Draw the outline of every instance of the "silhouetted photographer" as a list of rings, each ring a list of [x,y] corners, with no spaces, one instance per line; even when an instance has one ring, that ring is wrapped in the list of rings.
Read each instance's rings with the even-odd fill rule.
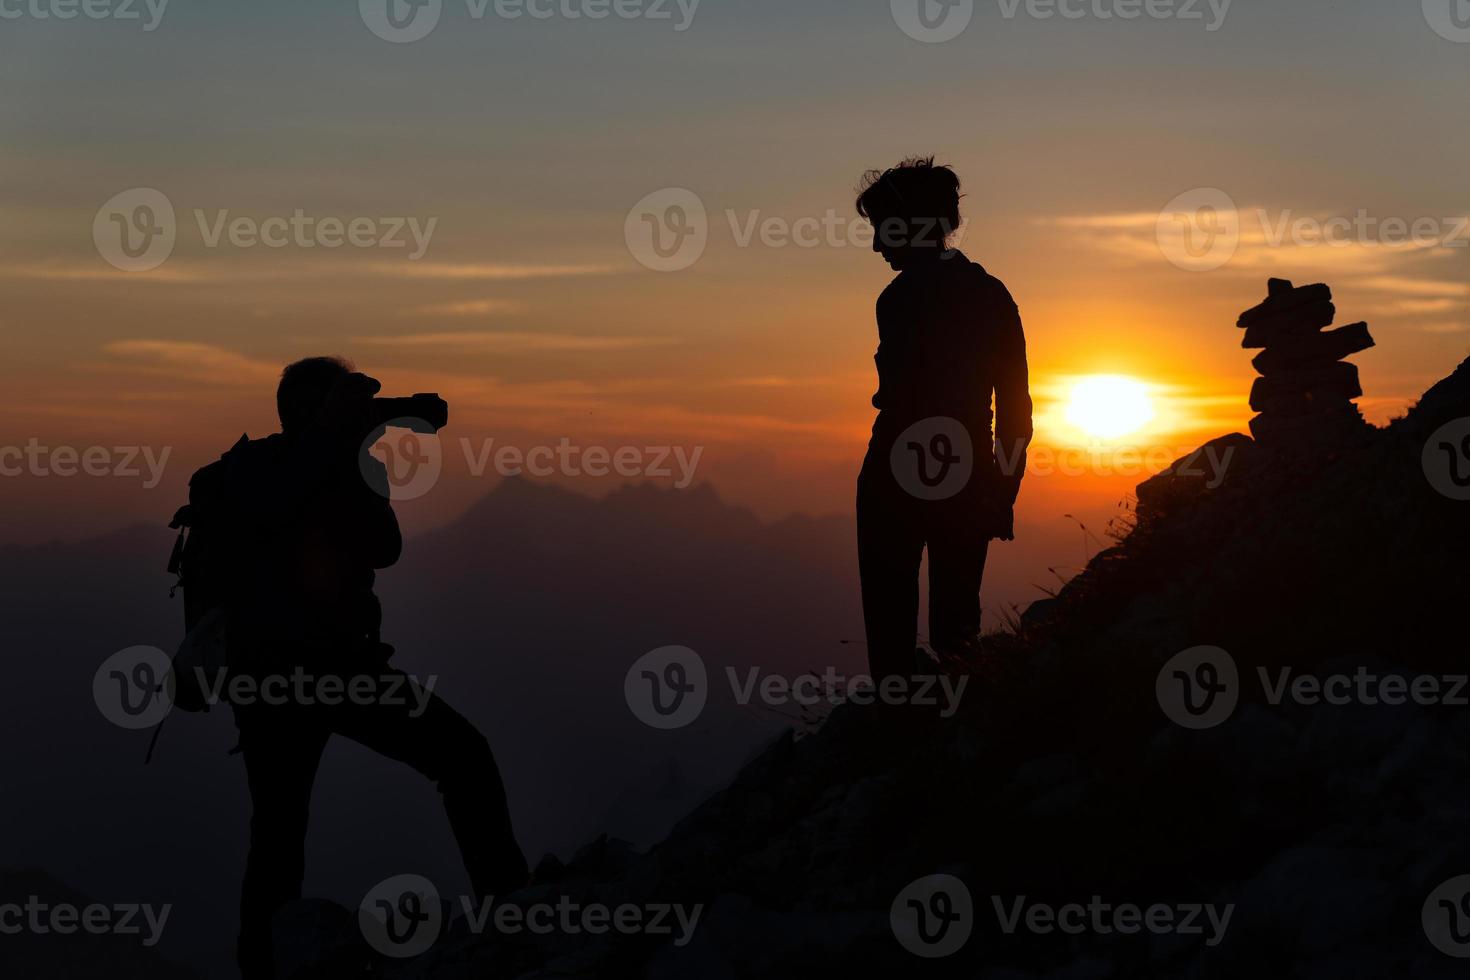
[[[394,650],[380,636],[381,610],[373,590],[376,571],[397,562],[403,542],[388,494],[387,469],[366,451],[387,421],[413,418],[427,432],[447,424],[447,405],[435,395],[378,400],[379,383],[337,358],[310,358],[285,368],[276,397],[282,432],[260,440],[243,439],[218,462],[199,471],[191,481],[187,520],[191,531],[180,560],[192,638],[204,617],[226,625],[229,679],[252,697],[232,700],[253,806],[248,860],[242,890],[238,960],[246,978],[273,977],[272,917],[285,903],[300,896],[311,790],[322,751],[334,733],[408,765],[437,783],[473,886],[478,896],[501,895],[527,884],[527,863],[514,837],[501,778],[487,741],[472,724],[389,662]]]
[[[898,274],[877,300],[879,345],[875,358],[880,383],[872,403],[879,411],[858,483],[857,508],[860,570],[870,669],[875,678],[915,674],[920,565],[926,546],[929,558],[930,644],[938,653],[963,657],[977,649],[980,633],[979,593],[991,539],[1013,539],[1013,507],[1021,485],[1032,424],[1024,334],[1018,310],[1004,284],[948,244],[959,227],[959,179],[951,169],[919,158],[866,176],[856,208],[875,228],[874,248]]]

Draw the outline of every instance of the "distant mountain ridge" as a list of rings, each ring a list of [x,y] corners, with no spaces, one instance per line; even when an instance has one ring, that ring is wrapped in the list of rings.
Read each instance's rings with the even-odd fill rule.
[[[715,698],[699,721],[672,738],[639,722],[623,699],[623,676],[636,658],[659,645],[694,647],[716,672],[726,664],[790,664],[862,655],[836,641],[860,629],[851,528],[843,519],[793,519],[771,526],[724,502],[708,487],[677,491],[642,486],[592,499],[549,484],[507,478],[451,526],[410,538],[402,562],[379,576],[387,639],[398,647],[396,662],[420,678],[436,675],[438,691],[486,732],[506,778],[519,833],[533,862],[550,849],[565,855],[601,829],[650,844],[718,786],[782,725],[782,720]],[[93,672],[113,652],[140,644],[172,649],[182,633],[181,599],[170,601],[164,568],[174,535],[165,527],[175,502],[160,500],[158,526],[131,528],[86,541],[0,549],[0,612],[9,624],[9,683],[0,686],[0,752],[9,800],[36,802],[0,811],[0,867],[33,865],[96,894],[171,899],[178,907],[161,944],[165,954],[213,976],[229,976],[249,805],[228,710],[168,719],[152,766],[142,766],[149,732],[125,732],[106,722],[92,700]],[[375,882],[409,867],[459,889],[462,872],[434,788],[411,773],[339,739],[328,750],[314,795],[307,892],[353,903]]]

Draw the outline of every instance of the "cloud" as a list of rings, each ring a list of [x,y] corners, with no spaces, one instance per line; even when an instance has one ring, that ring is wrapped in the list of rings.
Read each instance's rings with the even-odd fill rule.
[[[1152,232],[1159,220],[1159,214],[1155,212],[1134,212],[1091,215],[1079,215],[1039,218],[1034,220],[1036,224],[1082,229],[1144,229]]]
[[[125,271],[100,264],[87,263],[82,265],[41,264],[0,267],[0,275],[9,277],[59,281],[113,281],[200,282],[209,280],[213,277],[196,268],[186,268],[167,263],[152,270],[133,272]]]
[[[675,342],[668,338],[625,336],[594,336],[523,332],[462,331],[456,332],[422,333],[388,336],[362,336],[353,338],[353,342],[373,346],[408,350],[456,352],[461,353],[500,353],[516,351],[615,351],[666,345]]]
[[[257,359],[214,345],[192,342],[137,339],[111,342],[104,345],[102,350],[123,360],[130,367],[135,367],[150,373],[202,380],[207,377],[208,382],[226,384],[253,383],[268,379],[273,380],[279,376],[282,365]]]
[[[615,266],[586,264],[579,265],[472,263],[435,263],[418,261],[403,263],[374,263],[371,268],[377,273],[407,278],[470,280],[514,281],[551,278],[604,275],[618,271]]]
[[[713,383],[722,387],[755,388],[776,388],[830,386],[835,383],[835,379],[827,377],[754,376],[720,380]]]
[[[1423,296],[1460,298],[1470,297],[1470,285],[1458,282],[1407,277],[1391,275],[1383,275],[1362,280],[1358,285],[1370,289]]]
[[[525,309],[525,305],[502,299],[481,299],[433,304],[406,311],[411,314],[431,316],[447,316],[452,317],[489,315],[519,312]]]
[[[385,276],[411,279],[513,282],[554,278],[604,275],[625,270],[609,265],[585,264],[556,264],[436,263],[420,261],[374,262],[323,259],[282,261],[276,256],[262,251],[247,256],[235,252],[208,263],[181,261],[176,257],[149,271],[132,272],[115,269],[101,262],[64,263],[40,263],[0,267],[0,277],[61,281],[203,283],[352,279]]]
[[[1449,256],[1449,230],[1442,239],[1433,237],[1381,239],[1375,227],[1360,234],[1350,227],[1344,232],[1339,215],[1258,208],[1239,208],[1233,210],[1217,209],[1213,215],[1218,234],[1234,231],[1237,247],[1223,268],[1234,270],[1273,270],[1287,265],[1306,274],[1381,274],[1384,281],[1399,279],[1389,273],[1400,261]],[[1138,263],[1156,264],[1167,260],[1160,230],[1162,220],[1170,215],[1157,212],[1120,212],[1036,218],[1034,224],[1066,229],[1095,247]],[[1191,223],[1199,219],[1180,213],[1177,220]],[[1463,291],[1435,295],[1463,295]],[[1166,237],[1173,244],[1176,235]]]

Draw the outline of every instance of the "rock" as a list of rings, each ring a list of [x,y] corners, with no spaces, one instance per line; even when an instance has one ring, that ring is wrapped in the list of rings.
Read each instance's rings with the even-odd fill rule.
[[[1248,425],[1257,444],[1271,448],[1286,447],[1300,449],[1341,445],[1353,436],[1371,428],[1354,405],[1348,403],[1343,406],[1297,417],[1263,414],[1255,416]]]
[[[277,974],[283,977],[325,977],[358,973],[366,969],[373,956],[361,933],[356,912],[324,899],[298,899],[287,904],[274,916],[273,931]]]
[[[1255,447],[1251,438],[1239,433],[1234,433],[1212,440],[1176,461],[1163,471],[1138,486],[1136,490],[1140,519],[1154,516],[1174,509],[1217,487],[1232,468],[1244,462]]]
[[[1259,373],[1269,376],[1305,367],[1314,367],[1338,361],[1352,354],[1374,347],[1375,343],[1364,321],[1325,332],[1311,333],[1275,344],[1255,357],[1252,363]]]
[[[1335,362],[1320,368],[1303,368],[1273,376],[1258,378],[1253,385],[1250,396],[1250,406],[1253,410],[1266,412],[1266,403],[1273,401],[1301,403],[1302,411],[1287,414],[1308,414],[1315,409],[1336,404],[1359,397],[1363,394],[1356,365],[1346,362]]]
[[[1336,447],[1367,427],[1353,401],[1363,393],[1356,366],[1341,359],[1375,345],[1366,323],[1356,323],[1328,332],[1321,332],[1336,317],[1330,288],[1324,284],[1295,288],[1287,280],[1271,279],[1267,301],[1241,315],[1238,324],[1247,330],[1241,344],[1245,348],[1265,348],[1252,362],[1262,376],[1255,381],[1249,396],[1250,407],[1260,413],[1249,425],[1256,441],[1271,446],[1305,449],[1317,445]]]
[[[1331,301],[1310,304],[1271,314],[1253,322],[1247,327],[1242,340],[1242,347],[1247,349],[1268,347],[1273,344],[1307,336],[1331,324],[1336,316],[1336,307]]]
[[[1254,322],[1309,304],[1330,302],[1332,298],[1331,289],[1325,284],[1318,284],[1294,288],[1290,288],[1290,283],[1284,280],[1270,280],[1271,284],[1287,283],[1284,288],[1268,284],[1268,288],[1276,289],[1266,301],[1242,314],[1238,320],[1238,327],[1247,328]]]

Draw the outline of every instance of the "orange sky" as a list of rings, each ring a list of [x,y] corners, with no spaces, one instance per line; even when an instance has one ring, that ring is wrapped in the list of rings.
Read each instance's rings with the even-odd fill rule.
[[[965,179],[966,251],[1009,285],[1026,321],[1042,448],[1075,442],[1057,411],[1075,376],[1116,372],[1148,381],[1160,402],[1157,422],[1131,440],[1158,460],[1245,425],[1252,372],[1233,320],[1263,297],[1268,275],[1333,285],[1342,323],[1368,319],[1380,347],[1359,355],[1367,416],[1383,423],[1467,354],[1464,131],[1440,110],[1468,80],[1464,48],[1435,35],[1418,15],[1364,3],[1235,10],[1217,32],[1177,23],[999,21],[986,12],[964,38],[932,46],[906,39],[887,14],[822,3],[798,10],[757,0],[742,10],[710,4],[677,36],[652,24],[469,23],[408,45],[385,45],[345,11],[266,5],[250,12],[176,10],[152,33],[61,23],[8,25],[0,77],[24,98],[0,106],[1,308],[0,400],[9,446],[146,446],[171,455],[158,487],[122,477],[0,478],[9,541],[75,537],[138,521],[166,522],[189,474],[241,434],[271,431],[273,381],[282,363],[307,354],[342,352],[398,393],[436,389],[454,406],[442,488],[401,508],[411,528],[447,522],[488,486],[467,471],[459,442],[701,448],[698,478],[764,515],[851,512],[852,486],[871,422],[873,302],[891,274],[852,234],[852,191],[862,171],[917,152],[936,153]],[[1022,539],[997,559],[998,601],[1021,599],[1049,568],[1084,558],[1072,514],[1100,528],[1139,474],[1033,475],[1021,500]],[[159,191],[175,211],[173,252],[151,272],[120,272],[100,254],[92,233],[104,202],[134,187]],[[665,188],[688,188],[702,207],[707,248],[689,268],[660,274],[639,263],[626,237],[630,208]],[[228,220],[257,226],[300,212],[313,219],[413,220],[433,231],[421,248],[239,244],[212,234]],[[1170,259],[1169,204],[1204,188],[1225,196],[1235,249],[1220,266],[1193,272]],[[744,235],[768,221],[841,229],[811,248]],[[1365,214],[1374,224],[1343,242],[1313,237],[1329,220]],[[1437,242],[1400,241],[1391,220],[1432,223]],[[582,477],[567,482],[595,494],[618,481]],[[1393,57],[1393,78],[1352,67]]]

